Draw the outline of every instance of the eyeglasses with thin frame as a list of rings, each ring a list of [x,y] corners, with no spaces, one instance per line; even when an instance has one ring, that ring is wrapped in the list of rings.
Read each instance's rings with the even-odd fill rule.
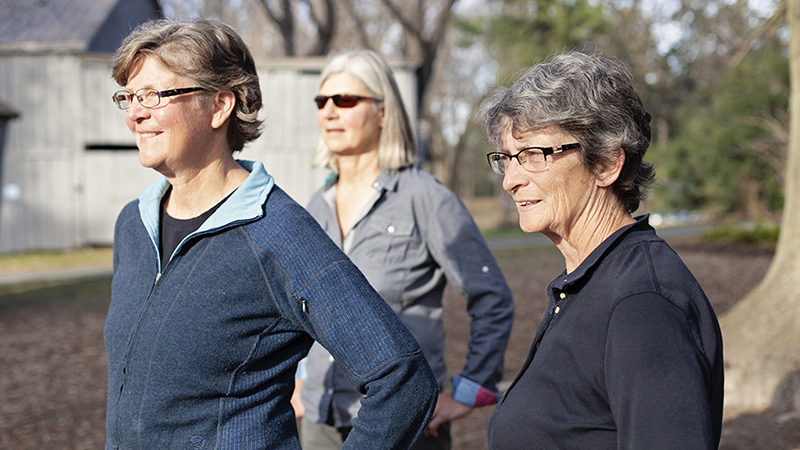
[[[188,88],[182,88],[159,91],[154,89],[146,88],[139,89],[133,93],[123,90],[117,91],[112,95],[112,99],[119,109],[124,110],[128,109],[132,102],[133,98],[136,98],[140,105],[146,108],[153,108],[157,106],[161,103],[161,99],[203,90],[206,89],[201,87],[192,87]]]
[[[370,97],[342,94],[336,94],[338,95],[329,96],[317,95],[314,99],[317,105],[318,109],[323,109],[327,103],[329,99],[332,99],[335,106],[339,108],[351,108],[356,106],[361,101],[374,101],[379,102],[381,100]]]
[[[537,172],[544,171],[547,166],[546,156],[555,154],[570,150],[581,148],[581,143],[574,143],[549,147],[531,147],[525,148],[513,155],[500,152],[492,152],[487,154],[487,158],[490,166],[494,172],[500,175],[504,175],[508,166],[512,159],[516,158],[519,164],[528,171],[533,172]]]

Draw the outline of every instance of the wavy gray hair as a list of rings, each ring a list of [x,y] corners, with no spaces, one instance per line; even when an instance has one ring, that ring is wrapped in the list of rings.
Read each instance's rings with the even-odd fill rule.
[[[552,57],[534,66],[508,89],[499,91],[482,105],[480,113],[486,135],[495,148],[499,147],[503,135],[509,128],[513,136],[554,126],[575,136],[582,146],[578,151],[583,162],[592,172],[611,163],[620,148],[625,151],[625,161],[618,179],[612,186],[612,191],[624,207],[632,213],[638,208],[654,178],[653,165],[644,162],[643,157],[651,140],[650,116],[634,88],[631,74],[621,62],[607,57],[571,52]]]

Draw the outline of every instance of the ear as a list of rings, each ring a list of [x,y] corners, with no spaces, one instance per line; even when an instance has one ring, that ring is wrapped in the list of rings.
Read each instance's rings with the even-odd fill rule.
[[[610,186],[618,179],[625,162],[625,151],[620,147],[615,153],[610,164],[600,168],[600,169],[595,176],[598,187],[605,188]]]
[[[211,126],[215,129],[221,128],[227,121],[233,112],[236,100],[235,94],[229,90],[224,90],[214,94],[213,101],[213,112]]]

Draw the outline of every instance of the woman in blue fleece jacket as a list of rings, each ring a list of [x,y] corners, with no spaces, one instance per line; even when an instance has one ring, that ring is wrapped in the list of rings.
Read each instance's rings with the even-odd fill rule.
[[[114,57],[113,77],[123,88],[113,96],[136,140],[140,163],[164,175],[121,211],[115,230],[113,295],[104,332],[109,366],[106,449],[300,449],[291,401],[296,366],[315,339],[328,349],[355,388],[366,395],[363,410],[343,448],[410,448],[432,413],[437,395],[437,383],[416,341],[352,263],[327,236],[312,217],[281,190],[260,163],[233,159],[233,153],[260,135],[261,93],[252,55],[235,31],[222,23],[206,20],[183,23],[162,20],[146,23],[128,36]]]
[[[609,58],[569,52],[532,67],[520,80],[483,106],[484,129],[497,150],[487,155],[492,169],[503,176],[503,185],[517,205],[522,230],[542,233],[553,241],[564,256],[566,268],[547,288],[549,306],[536,332],[527,360],[493,413],[488,432],[489,449],[631,449],[716,449],[719,443],[722,417],[723,383],[722,339],[715,314],[701,287],[674,251],[648,225],[647,216],[632,217],[653,178],[653,167],[642,160],[650,141],[650,118],[633,86],[631,75],[622,64]]]

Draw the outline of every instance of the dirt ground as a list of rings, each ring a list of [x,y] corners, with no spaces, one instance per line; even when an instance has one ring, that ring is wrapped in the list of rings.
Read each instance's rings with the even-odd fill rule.
[[[102,333],[109,292],[109,278],[100,278],[79,283],[62,284],[13,295],[0,295],[0,445],[0,449],[28,450],[101,449],[104,443],[104,429],[106,370]],[[563,269],[563,261],[553,246],[499,251],[497,257],[515,295],[516,305],[515,323],[506,357],[506,383],[512,379],[523,362],[546,302],[543,292],[546,284]],[[724,313],[759,281],[767,269],[772,253],[771,249],[708,246],[693,239],[671,242],[703,286],[719,314]],[[721,450],[800,450],[800,416],[772,412],[739,414],[726,412]],[[448,289],[445,318],[448,336],[447,358],[452,372],[457,372],[463,363],[469,329],[463,300]],[[478,450],[486,448],[486,428],[492,408],[481,408],[453,425],[454,450]],[[8,286],[0,286],[0,294],[12,289]]]

